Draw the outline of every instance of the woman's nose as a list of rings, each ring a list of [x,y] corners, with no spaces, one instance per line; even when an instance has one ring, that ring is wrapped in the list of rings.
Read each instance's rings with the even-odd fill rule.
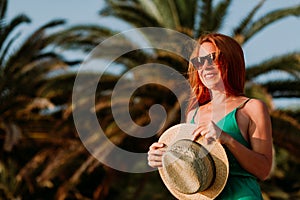
[[[215,65],[210,63],[206,60],[204,64],[202,69],[205,70],[210,70],[214,69],[215,66],[213,66]]]

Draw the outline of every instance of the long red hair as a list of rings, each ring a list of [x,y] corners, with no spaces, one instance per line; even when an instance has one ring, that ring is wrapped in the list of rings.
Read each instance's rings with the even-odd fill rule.
[[[228,96],[244,96],[245,74],[245,67],[244,54],[242,49],[240,45],[232,38],[228,36],[222,34],[216,33],[210,33],[204,35],[199,38],[197,46],[191,56],[191,58],[198,56],[199,50],[204,42],[209,42],[213,44],[216,48],[216,62],[219,67],[224,85],[225,91]],[[188,71],[189,81],[192,88],[192,95],[196,98],[192,98],[189,103],[188,110],[189,111],[198,105],[200,106],[206,104],[211,100],[210,95],[209,89],[202,84],[197,71],[192,65],[190,61],[189,63]]]

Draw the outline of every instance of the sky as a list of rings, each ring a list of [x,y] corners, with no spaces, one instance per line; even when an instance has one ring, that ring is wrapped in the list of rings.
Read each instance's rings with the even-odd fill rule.
[[[123,29],[129,28],[130,27],[120,25],[118,21],[110,19],[102,18],[97,14],[103,5],[103,0],[20,0],[9,0],[7,18],[10,19],[21,13],[25,14],[33,21],[28,25],[22,25],[20,28],[24,35],[33,31],[38,27],[54,19],[62,18],[67,19],[68,25],[81,24],[93,24],[104,25],[112,27],[119,27]],[[300,42],[299,38],[300,32],[300,17],[296,17],[292,16],[278,21],[269,26],[251,39],[251,41],[243,46],[247,66],[250,65],[256,64],[266,59],[279,55],[300,50]],[[260,0],[233,0],[223,27],[220,32],[226,34],[231,35],[231,31]],[[298,5],[300,4],[300,0],[267,0],[263,6],[256,15],[256,19],[272,10]]]

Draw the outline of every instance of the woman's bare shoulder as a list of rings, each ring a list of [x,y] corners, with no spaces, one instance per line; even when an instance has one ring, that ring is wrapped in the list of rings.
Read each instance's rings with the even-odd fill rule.
[[[253,116],[265,113],[268,113],[268,108],[265,102],[259,99],[257,99],[251,98],[246,104],[244,107],[246,111],[249,115]]]

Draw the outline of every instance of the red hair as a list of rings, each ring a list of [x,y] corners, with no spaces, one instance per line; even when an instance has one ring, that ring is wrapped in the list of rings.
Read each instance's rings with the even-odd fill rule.
[[[211,33],[201,36],[198,41],[198,44],[191,56],[192,57],[198,56],[199,48],[204,42],[208,42],[213,44],[216,48],[216,62],[219,67],[224,85],[226,94],[229,96],[244,96],[245,74],[245,64],[243,51],[240,45],[232,38],[228,36],[221,34],[215,33]],[[206,104],[210,101],[210,93],[208,88],[204,86],[199,77],[198,71],[194,69],[190,61],[188,69],[189,81],[192,88],[192,93],[196,98],[190,100],[188,111],[194,108],[197,104],[197,102],[199,106]]]

